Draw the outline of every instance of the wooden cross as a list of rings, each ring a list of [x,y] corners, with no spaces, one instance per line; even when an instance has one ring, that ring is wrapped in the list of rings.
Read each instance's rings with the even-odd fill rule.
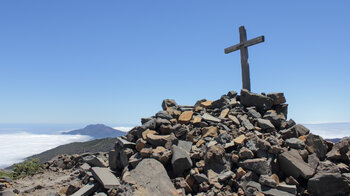
[[[248,47],[259,43],[264,42],[264,36],[257,37],[253,39],[247,41],[247,37],[245,27],[240,25],[239,29],[240,37],[240,43],[233,46],[229,47],[224,50],[226,55],[227,54],[233,52],[240,49],[241,61],[242,77],[242,81],[243,89],[251,90],[250,83],[250,75],[248,59]]]

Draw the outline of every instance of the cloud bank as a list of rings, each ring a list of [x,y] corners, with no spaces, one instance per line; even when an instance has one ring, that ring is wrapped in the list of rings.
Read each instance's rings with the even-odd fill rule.
[[[130,130],[134,127],[113,127],[113,129],[119,130],[125,132],[131,131]]]
[[[39,134],[35,134],[24,132],[19,132],[21,133],[0,134],[0,168],[4,168],[16,163],[23,161],[26,157],[43,152],[44,151],[57,147],[57,146],[74,142],[78,142],[87,141],[91,139],[89,136],[77,135],[61,135]]]

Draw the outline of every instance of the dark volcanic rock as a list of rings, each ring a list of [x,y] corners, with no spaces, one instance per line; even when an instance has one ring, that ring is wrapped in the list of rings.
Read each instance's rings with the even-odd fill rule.
[[[295,178],[299,178],[297,177],[301,176],[307,179],[313,176],[313,175],[315,171],[309,165],[304,162],[302,158],[297,151],[288,151],[279,155],[278,159],[281,170],[288,175],[292,176]]]
[[[309,179],[308,184],[308,191],[309,191],[311,195],[318,196],[325,196],[348,195],[349,191],[349,179],[345,178],[347,177],[338,173],[318,173],[313,177]]]
[[[136,168],[123,176],[123,180],[127,182],[135,185],[138,189],[133,193],[136,195],[141,194],[147,196],[155,196],[172,195],[176,195],[173,193],[177,193],[175,188],[170,179],[165,169],[162,164],[158,161],[154,159],[143,159],[137,166]]]
[[[242,104],[246,106],[255,106],[259,111],[262,110],[267,110],[271,108],[274,102],[274,101],[272,98],[265,96],[253,93],[245,89],[242,89],[240,99]]]
[[[268,164],[266,158],[258,158],[254,159],[250,159],[240,162],[239,164],[242,168],[247,169],[253,171],[258,174],[269,174],[271,172]]]
[[[180,175],[186,170],[191,168],[192,166],[192,161],[187,151],[180,147],[174,145],[173,147],[172,145],[172,152],[173,154],[171,162],[173,170],[176,175]]]

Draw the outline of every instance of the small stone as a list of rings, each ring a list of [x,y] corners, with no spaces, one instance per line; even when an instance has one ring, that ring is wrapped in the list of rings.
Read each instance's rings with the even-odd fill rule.
[[[290,193],[294,195],[298,194],[297,193],[297,189],[296,185],[292,185],[282,184],[282,183],[278,185],[277,188],[278,190]]]
[[[273,179],[274,179],[277,185],[280,183],[279,178],[276,174],[272,174],[271,177]]]
[[[299,183],[294,177],[290,176],[286,178],[285,181],[287,184],[291,185],[295,185],[299,186]]]
[[[147,135],[150,134],[159,134],[157,132],[153,130],[148,129],[142,132],[142,138],[145,140],[147,140]]]
[[[207,141],[204,141],[206,140],[201,139],[196,143],[196,147],[198,147],[198,148]]]
[[[195,173],[194,178],[199,184],[203,182],[209,183],[209,179],[208,178],[205,174],[201,173],[202,174],[196,174]]]
[[[270,93],[266,95],[269,97],[273,100],[273,105],[278,105],[286,102],[286,100],[284,94],[285,93]]]
[[[193,118],[193,124],[199,124],[202,120],[202,118],[197,116],[196,116],[194,117]]]
[[[193,115],[193,111],[186,111],[184,112],[179,116],[178,121],[179,123],[184,124],[188,124],[191,120]]]
[[[165,147],[160,146],[156,147],[154,150],[153,148],[153,153],[161,154],[162,153],[166,151],[168,149],[163,148]]]
[[[174,101],[176,100],[170,99],[165,99],[164,101],[163,99],[162,106],[163,110],[168,111],[166,110],[172,109],[176,109],[178,106],[176,102]]]
[[[211,106],[212,102],[213,101],[204,101],[203,103],[202,101],[200,105],[203,107],[207,107]]]
[[[221,120],[215,117],[214,117],[211,115],[207,113],[205,113],[202,115],[202,119],[206,121],[216,122],[217,123],[221,122]]]
[[[234,173],[230,170],[228,171],[227,171],[218,175],[218,180],[220,181],[224,181],[228,179],[234,175]]]
[[[175,139],[176,139],[174,135],[170,134],[172,135],[159,135],[151,134],[147,134],[147,142],[151,144],[154,147],[161,146],[165,146],[165,144],[170,142],[174,140]]]
[[[214,171],[210,169],[209,169],[207,173],[208,173],[208,175],[209,183],[219,189],[220,189],[224,186],[220,184],[218,178],[218,174]]]
[[[268,120],[266,119],[259,118],[257,119],[258,125],[258,126],[264,130],[274,130],[275,128],[273,124]]]
[[[243,121],[242,119],[242,124],[246,129],[250,131],[250,130],[254,130],[255,128],[255,127],[248,119],[244,119]]]
[[[259,183],[263,185],[275,188],[277,185],[276,181],[271,177],[268,175],[261,175],[259,179]]]
[[[252,117],[256,119],[261,118],[262,117],[260,113],[255,110],[254,107],[250,107],[252,108],[247,108],[248,112],[248,116]]]
[[[155,114],[156,118],[159,118],[168,120],[172,119],[172,116],[166,111],[159,111],[159,112]]]
[[[240,166],[237,170],[236,175],[237,179],[239,179],[244,175],[246,174],[246,171],[241,167]]]
[[[304,149],[305,147],[305,143],[297,138],[292,138],[288,139],[284,142],[286,142],[286,146],[291,147],[289,148],[300,149]]]
[[[226,109],[222,110],[220,114],[219,118],[224,118],[228,115],[229,111],[229,110],[227,107]]]
[[[246,139],[246,136],[242,134],[242,135],[239,136],[234,139],[234,142],[239,145],[242,145]]]
[[[268,164],[266,158],[256,158],[254,159],[250,159],[240,162],[239,165],[240,166],[246,169],[253,171],[258,174],[268,174],[270,171],[269,165]]]
[[[203,139],[205,137],[211,136],[209,137],[214,137],[218,136],[217,127],[216,127],[210,126],[212,127],[207,127],[203,128],[202,135]]]
[[[232,115],[228,115],[228,118],[236,125],[240,125],[240,123],[237,117],[236,117]]]
[[[105,161],[98,157],[94,156],[86,156],[88,157],[84,157],[84,159],[89,165],[99,167],[107,167],[107,163],[106,165]]]
[[[145,147],[147,143],[144,139],[140,138],[136,141],[136,147],[135,147],[138,152],[140,152],[142,148],[144,148]]]
[[[239,159],[239,156],[236,154],[232,154],[231,158],[232,162],[237,164]]]
[[[254,153],[252,151],[245,147],[243,147],[239,152],[239,157],[242,159],[250,159],[254,157]]]

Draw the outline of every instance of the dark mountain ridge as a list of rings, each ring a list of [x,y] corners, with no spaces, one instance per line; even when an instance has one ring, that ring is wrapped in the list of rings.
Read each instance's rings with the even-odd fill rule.
[[[119,137],[125,135],[125,132],[112,128],[103,124],[92,124],[94,125],[89,125],[84,128],[71,131],[67,132],[63,132],[62,134],[76,135],[87,135],[92,137],[95,139],[100,139],[110,137]]]

